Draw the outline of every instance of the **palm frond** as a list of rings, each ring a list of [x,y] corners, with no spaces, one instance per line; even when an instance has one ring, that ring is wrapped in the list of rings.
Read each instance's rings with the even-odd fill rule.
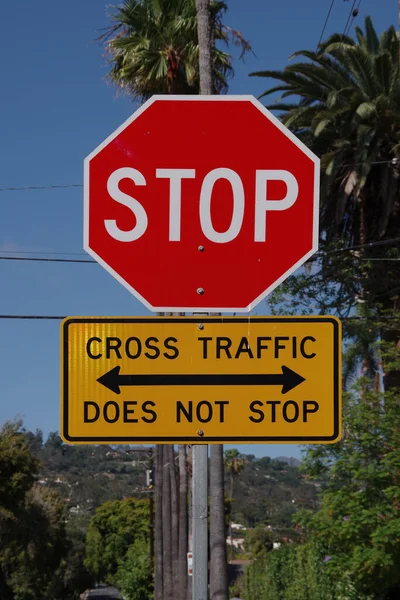
[[[125,0],[122,5],[114,7],[111,17],[111,25],[101,37],[100,41],[106,44],[106,52],[110,65],[109,79],[121,89],[134,97],[145,99],[154,93],[169,93],[173,85],[174,93],[192,93],[199,88],[199,77],[196,0]],[[210,5],[214,28],[214,39],[227,45],[240,46],[242,56],[251,49],[250,45],[243,37],[240,32],[228,27],[222,20],[228,6],[221,0],[213,0]],[[214,87],[217,92],[227,91],[229,78],[233,74],[232,57],[217,44],[213,53],[214,77]]]
[[[373,54],[377,54],[380,48],[379,38],[373,25],[371,19],[368,15],[365,19],[365,24],[367,48],[366,49],[368,53]]]

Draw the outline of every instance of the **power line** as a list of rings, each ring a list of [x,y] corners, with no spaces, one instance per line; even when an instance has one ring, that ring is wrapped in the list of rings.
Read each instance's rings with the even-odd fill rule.
[[[82,188],[84,184],[66,184],[64,185],[55,185],[35,186],[13,187],[0,188],[0,192],[12,191],[16,191],[39,190],[56,189],[77,188]]]
[[[321,42],[331,14],[335,1],[336,0],[331,0],[331,2],[322,30],[317,46],[317,50]]]
[[[66,185],[56,185],[36,186],[14,187],[8,187],[0,188],[0,192],[15,191],[45,190],[50,189],[78,188],[84,188],[83,184],[68,184]],[[371,165],[386,164],[392,163],[394,165],[398,163],[398,158],[394,157],[394,158],[388,160],[374,161],[370,163]],[[348,163],[342,166],[355,166],[365,164],[362,162],[358,163]]]
[[[353,0],[353,3],[349,13],[343,33],[343,37],[344,36],[347,34],[348,30],[348,26],[350,22],[357,0]]]
[[[7,256],[0,256],[0,260],[7,261],[18,261],[41,262],[71,263],[76,264],[82,263],[89,264],[98,264],[97,261],[90,259],[71,259],[55,258],[33,257]],[[387,240],[380,240],[359,245],[355,245],[327,252],[320,250],[315,254],[321,254],[328,255],[366,248],[389,245],[400,243],[400,237],[396,238],[392,238]],[[380,257],[368,259],[367,257],[365,260],[399,260],[396,258],[381,258]]]
[[[6,319],[15,320],[63,320],[69,317],[65,316],[43,315],[6,315],[0,315],[0,320],[8,320]],[[384,321],[397,320],[399,319],[399,317],[393,316],[387,316],[374,315],[367,317],[361,317],[355,316],[341,317],[341,320],[355,320],[359,321],[380,320]],[[302,315],[305,316],[314,316],[312,315]]]
[[[7,261],[7,260],[12,261],[20,261],[43,262],[47,262],[68,263],[82,263],[97,264],[96,261],[87,259],[71,259],[53,258],[31,257],[2,256],[0,256],[0,260]]]
[[[360,256],[359,260],[370,261],[400,261],[400,258],[361,258]]]
[[[326,253],[329,254],[339,253],[341,252],[361,249],[366,248],[381,246],[394,244],[400,242],[400,237],[396,238],[392,238],[387,240],[381,240],[358,245],[350,246],[341,249],[330,251],[332,252]]]
[[[0,249],[1,254],[13,254],[11,255],[20,254],[27,254],[32,255],[30,254],[41,255],[47,255],[74,256],[82,256],[86,254],[83,252],[65,252],[43,251],[28,251],[20,250],[22,251],[16,250],[4,250]]]
[[[19,319],[32,320],[62,320],[66,318],[65,316],[58,316],[38,315],[0,315],[0,319],[10,319],[15,320]]]
[[[357,15],[358,15],[360,6],[362,0],[358,0],[358,4],[355,9],[354,6],[356,4],[357,0],[354,0],[353,7],[353,9],[350,14],[352,17],[348,27],[347,30],[346,34],[348,34]]]

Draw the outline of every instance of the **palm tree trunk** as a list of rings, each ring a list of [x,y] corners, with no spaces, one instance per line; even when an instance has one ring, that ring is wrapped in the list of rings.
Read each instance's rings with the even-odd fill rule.
[[[168,94],[177,94],[181,91],[180,87],[179,76],[179,61],[177,56],[175,52],[171,50],[167,58],[167,84]],[[171,315],[178,313],[170,313]]]
[[[367,238],[368,236],[366,224],[366,201],[365,194],[361,193],[359,200],[359,244],[364,246],[367,242]]]
[[[193,454],[192,446],[187,446],[187,457],[188,479],[188,551],[192,551],[193,548],[192,543],[189,543],[192,538],[192,479],[192,467],[193,463],[192,458],[192,452]],[[192,578],[190,577],[187,584],[187,591],[186,600],[192,600]]]
[[[171,481],[169,455],[168,445],[164,445],[162,469],[163,471],[162,480],[162,527],[163,549],[163,589],[164,593],[163,600],[175,600],[173,595],[172,558],[172,532],[171,523],[172,519],[171,510]]]
[[[199,63],[200,85],[200,94],[213,94],[212,61],[212,28],[210,8],[210,0],[196,0],[197,24],[199,47]]]
[[[211,445],[210,458],[210,586],[211,600],[228,600],[228,585],[225,529],[224,478],[223,445]],[[210,5],[210,0],[196,0],[199,54],[200,94],[213,94],[214,90],[212,73],[213,27],[211,20]]]
[[[179,469],[179,534],[178,553],[179,557],[178,578],[177,592],[179,596],[177,600],[186,600],[188,583],[187,568],[188,536],[188,478],[186,458],[186,445],[179,445],[178,449]]]
[[[210,454],[210,586],[211,600],[228,600],[228,582],[225,527],[224,481],[224,470],[223,445],[219,444],[211,445]]]
[[[179,561],[179,538],[178,529],[179,525],[178,518],[178,498],[177,481],[175,463],[175,454],[173,445],[168,445],[167,448],[170,477],[171,499],[171,542],[172,550],[171,554],[172,566],[172,589],[176,591],[179,585],[178,571]]]
[[[163,522],[162,509],[163,487],[163,480],[162,476],[163,472],[163,445],[157,445],[155,452],[156,456],[155,473],[155,556],[155,589],[154,600],[163,600]]]
[[[230,535],[230,557],[232,561],[234,558],[233,540],[232,533],[233,535],[232,526],[232,511],[233,495],[234,477],[233,472],[231,466],[230,479],[230,504],[231,502],[230,509],[229,529]]]

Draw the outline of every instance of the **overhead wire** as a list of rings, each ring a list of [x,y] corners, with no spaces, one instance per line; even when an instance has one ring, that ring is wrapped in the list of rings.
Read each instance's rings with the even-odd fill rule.
[[[91,259],[72,259],[52,258],[36,257],[4,256],[0,256],[0,260],[7,261],[21,261],[42,262],[46,262],[69,263],[82,263],[97,264],[97,262]]]
[[[0,314],[0,320],[59,320],[63,320],[71,316],[43,315],[20,315]],[[363,317],[353,316],[341,317],[341,320],[358,320],[356,321],[380,320],[384,321],[389,320],[398,320],[399,318],[395,316],[385,315],[371,315],[373,316]],[[91,317],[95,320],[96,318],[95,316]],[[312,315],[303,315],[306,316],[314,316]]]
[[[353,14],[357,0],[353,0],[353,3],[349,12],[349,14],[346,22],[345,27],[343,31],[343,36],[347,35],[347,33],[350,27],[349,25]],[[349,26],[349,28],[347,27]]]
[[[0,188],[0,192],[12,191],[16,191],[39,190],[56,189],[77,188],[82,188],[84,184],[66,184],[64,185],[56,185],[34,186],[11,187]]]
[[[41,255],[50,255],[71,256],[83,256],[86,254],[83,252],[65,252],[43,251],[35,251],[13,250],[6,250],[0,249],[0,253],[5,254],[13,254],[11,255],[20,254],[27,254],[32,255],[30,254]]]
[[[36,186],[14,187],[6,187],[0,188],[0,192],[15,191],[45,190],[49,189],[72,188],[84,188],[83,184],[69,184],[67,185],[56,185]],[[395,157],[387,160],[374,161],[370,163],[371,165],[386,164],[390,163],[394,165],[398,163],[398,158]],[[360,165],[365,163],[349,163],[342,166],[355,166]]]
[[[0,255],[0,260],[7,261],[17,261],[40,262],[70,263],[75,264],[83,263],[88,264],[99,264],[94,259],[76,259],[58,258],[13,256],[4,256]],[[383,240],[379,240],[362,244],[344,247],[326,252],[322,250],[317,251],[316,254],[323,254],[327,255],[362,249],[395,244],[400,243],[400,237]],[[399,260],[396,258],[380,258],[379,257],[370,259],[366,258],[364,260]],[[85,255],[85,253],[59,253],[62,254],[70,254]],[[47,254],[59,254],[57,253],[49,253]]]
[[[319,40],[317,46],[317,51],[320,44],[321,42],[327,26],[329,20],[335,1],[336,0],[331,0],[331,4],[330,4],[326,18],[321,32]]]
[[[358,15],[361,3],[362,0],[358,0],[358,3],[356,7],[357,0],[354,0],[352,9],[350,12],[349,19],[351,16],[351,20],[348,24],[347,31],[342,35],[347,35],[350,31],[355,18]]]
[[[386,240],[379,240],[362,244],[350,246],[341,249],[333,250],[329,253],[335,254],[333,253],[340,253],[340,252],[356,250],[366,248],[372,247],[389,245],[393,244],[400,243],[400,236],[395,238],[391,238]]]

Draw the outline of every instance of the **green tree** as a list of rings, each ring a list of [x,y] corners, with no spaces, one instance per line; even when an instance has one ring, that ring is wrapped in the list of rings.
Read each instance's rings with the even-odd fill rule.
[[[30,453],[27,440],[20,430],[22,423],[21,421],[10,422],[5,424],[0,431],[0,505],[2,513],[2,519],[7,518],[7,512],[12,519],[12,511],[24,501],[26,494],[32,486],[38,473],[39,463]]]
[[[116,584],[116,575],[121,563],[125,558],[130,547],[138,540],[144,540],[147,544],[149,540],[149,504],[147,500],[140,500],[129,498],[119,501],[111,501],[107,502],[97,509],[89,524],[86,540],[86,554],[85,565],[98,581],[104,581],[111,584]]]
[[[237,449],[232,449],[225,451],[224,455],[225,469],[228,471],[230,480],[230,487],[229,496],[232,509],[234,490],[234,483],[235,477],[237,477],[244,468],[245,464],[245,459]],[[233,560],[234,556],[233,538],[232,523],[232,519],[233,517],[231,513],[230,518],[230,524],[229,528],[231,541],[230,546],[231,560]]]
[[[152,575],[150,566],[149,543],[142,539],[137,539],[129,548],[125,557],[121,562],[115,578],[116,584],[126,600],[149,600],[154,597],[151,591],[153,586]]]
[[[10,563],[12,556],[11,546],[17,527],[19,514],[24,505],[26,495],[33,484],[38,468],[38,463],[30,453],[26,439],[20,430],[22,421],[8,422],[3,426],[0,432],[0,596],[1,600],[7,600],[13,598],[13,590],[9,575],[11,570]]]
[[[265,555],[273,549],[273,539],[272,541],[271,531],[269,531],[265,525],[260,525],[255,528],[246,531],[245,542],[245,546],[246,552],[249,552],[252,558],[255,559],[265,557]]]
[[[261,71],[250,75],[272,78],[280,82],[264,92],[263,96],[282,91],[282,97],[268,108],[280,111],[282,121],[321,158],[322,177],[320,222],[322,235],[321,248],[326,251],[319,256],[320,288],[327,290],[326,301],[333,290],[336,303],[339,289],[342,295],[340,304],[351,310],[358,301],[379,314],[394,308],[400,289],[400,261],[392,260],[400,257],[399,246],[390,242],[397,237],[400,227],[399,194],[400,122],[400,39],[392,26],[379,38],[368,16],[365,22],[365,31],[356,27],[356,40],[341,34],[334,34],[315,51],[303,50],[295,53],[293,57],[304,59],[290,64],[282,71]],[[399,374],[391,371],[386,374],[385,383],[387,388],[400,384]],[[385,341],[397,342],[400,331],[392,327],[384,331]],[[343,247],[362,246],[353,253],[342,254]]]
[[[376,599],[385,598],[388,593],[400,593],[400,575],[398,569],[400,553],[400,429],[398,424],[399,396],[392,392],[381,394],[365,390],[364,381],[359,388],[346,395],[343,416],[346,426],[345,435],[338,444],[312,448],[305,454],[305,468],[310,477],[325,482],[321,497],[321,506],[315,514],[304,512],[299,514],[306,538],[317,539],[324,549],[329,567],[338,574],[345,573],[350,577],[360,595],[370,593]]]
[[[67,533],[67,546],[68,552],[64,560],[63,578],[64,590],[63,598],[76,600],[78,594],[93,586],[94,582],[94,577],[84,565],[86,545],[86,532],[88,524],[88,519],[80,516],[69,518],[66,525]]]
[[[197,37],[197,21],[195,0],[125,0],[122,6],[118,7],[112,16],[113,23],[103,37],[105,41],[111,68],[109,75],[111,82],[128,94],[143,100],[154,94],[199,93],[199,53]],[[243,53],[251,48],[238,31],[234,31],[223,23],[223,17],[227,9],[226,2],[217,0],[211,3],[213,31],[213,42],[219,42],[218,47],[214,43],[212,52],[213,66],[213,85],[216,94],[227,90],[227,80],[233,72],[230,55],[221,49],[221,45],[235,44],[240,46]]]
[[[400,156],[400,81],[398,75],[400,67],[400,43],[395,29],[391,26],[379,39],[369,17],[366,17],[365,32],[356,27],[357,40],[335,33],[314,52],[302,50],[293,55],[308,60],[289,65],[282,71],[266,71],[250,74],[281,80],[280,84],[264,92],[263,97],[277,91],[283,91],[282,98],[298,95],[299,100],[289,103],[279,101],[268,107],[282,111],[282,121],[322,157],[323,172],[321,226],[328,236],[334,237],[339,234],[345,237],[348,245],[361,244],[398,232],[399,222],[396,199],[399,184],[397,160]]]
[[[330,570],[328,565],[324,560],[324,553],[317,543],[309,543],[296,546],[285,546],[253,561],[246,571],[244,586],[244,600],[372,600],[371,596],[357,595],[351,583],[344,572],[339,577]]]
[[[62,589],[63,561],[66,551],[65,519],[64,504],[57,492],[34,482],[38,472],[38,463],[29,450],[29,441],[21,428],[22,422],[17,422],[5,424],[0,433],[0,600],[33,600],[39,598],[50,600]]]
[[[231,449],[224,452],[224,456],[225,470],[229,473],[230,487],[229,496],[232,502],[233,499],[234,491],[234,482],[235,478],[239,475],[244,468],[246,463],[246,458],[236,449]]]
[[[47,600],[51,600],[63,591],[64,560],[66,555],[67,542],[65,526],[65,512],[64,503],[57,491],[40,485],[34,485],[26,495],[24,511],[20,513],[18,526],[14,531],[13,538],[9,545],[9,549],[14,555],[11,560],[12,572],[9,576],[9,581],[13,590],[15,600],[33,600],[39,597]]]

